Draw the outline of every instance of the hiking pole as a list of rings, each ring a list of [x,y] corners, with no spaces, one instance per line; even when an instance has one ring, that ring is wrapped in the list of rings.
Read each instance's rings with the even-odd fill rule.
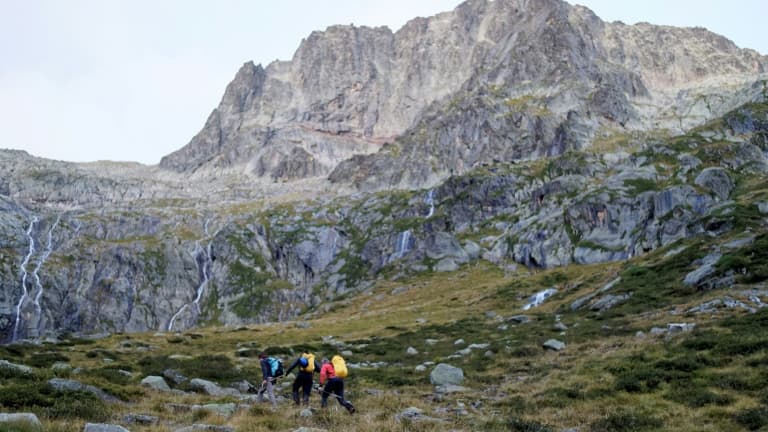
[[[321,395],[323,394],[327,394],[341,400],[342,399],[340,396],[335,394],[331,392],[327,392],[320,386],[318,386],[317,389]]]

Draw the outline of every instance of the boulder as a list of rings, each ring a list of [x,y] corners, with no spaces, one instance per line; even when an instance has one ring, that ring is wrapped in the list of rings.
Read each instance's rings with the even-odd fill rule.
[[[463,370],[448,364],[440,363],[434,368],[430,374],[430,382],[434,385],[448,385],[446,384],[460,385],[463,381],[464,377]]]
[[[409,407],[399,413],[395,417],[396,422],[401,422],[404,420],[411,422],[444,422],[444,420],[433,417],[427,416],[423,414],[423,410],[415,407]]]
[[[202,424],[193,424],[192,426],[188,426],[180,429],[177,429],[173,432],[235,432],[234,428],[229,426],[225,426]]]
[[[9,424],[20,424],[25,423],[30,429],[28,430],[42,430],[42,425],[36,415],[32,413],[0,413],[0,425]],[[5,426],[0,426],[0,430],[5,430]]]
[[[129,430],[123,427],[118,425],[99,423],[86,423],[83,432],[130,432]]]
[[[701,284],[710,276],[715,273],[715,265],[722,256],[719,254],[710,254],[702,259],[700,267],[688,273],[684,278],[683,283],[687,285],[697,286]]]
[[[126,414],[123,418],[123,422],[127,424],[134,424],[146,426],[153,425],[157,425],[159,422],[159,418],[155,416],[148,415],[142,414]]]
[[[412,347],[408,347],[406,351],[406,354],[410,356],[416,355],[419,354],[418,350]]]
[[[171,381],[176,385],[178,385],[189,380],[189,379],[177,371],[173,369],[167,369],[163,371],[163,377]]]
[[[235,403],[231,403],[217,404],[214,403],[210,404],[200,405],[199,408],[200,409],[212,412],[221,416],[227,417],[231,417],[235,413],[237,409],[237,405]]]
[[[555,339],[549,339],[551,340],[547,340],[543,345],[543,348],[549,350],[557,351],[561,351],[566,348],[566,344],[562,342]]]
[[[0,360],[0,369],[11,373],[17,375],[33,375],[33,370],[31,367],[12,363],[5,360]]]
[[[445,232],[436,232],[427,237],[425,244],[426,254],[430,259],[441,260],[445,258],[451,258],[454,264],[462,264],[469,261],[469,256],[452,234]]]
[[[452,272],[458,270],[459,266],[454,259],[450,258],[444,258],[437,263],[434,267],[434,272]]]
[[[70,364],[63,362],[55,362],[51,367],[52,372],[57,376],[64,375],[68,374],[72,372],[73,368]]]
[[[757,203],[758,209],[762,214],[768,214],[768,201],[763,201],[765,202],[759,202]]]
[[[669,323],[667,327],[669,334],[673,334],[693,331],[697,324],[691,323]]]
[[[530,322],[531,318],[525,315],[516,315],[511,317],[507,318],[506,322],[512,322],[520,324],[524,324]]]
[[[158,376],[148,376],[141,380],[141,385],[147,387],[151,388],[158,391],[166,392],[170,392],[171,389],[162,377]]]
[[[241,394],[236,389],[230,388],[223,388],[213,382],[197,378],[190,380],[190,385],[192,389],[203,392],[209,395],[214,396],[240,396]]]
[[[119,402],[118,398],[107,393],[100,389],[90,385],[83,384],[77,381],[58,378],[54,378],[48,381],[48,384],[55,389],[61,391],[83,391],[94,394],[102,400],[108,402]]]
[[[725,169],[717,167],[711,167],[703,170],[695,179],[695,184],[710,190],[713,193],[721,200],[727,200],[734,188],[734,182],[727,173]]]
[[[466,387],[457,385],[449,384],[444,385],[440,385],[435,388],[435,392],[439,394],[443,394],[460,393],[469,391],[470,389]]]
[[[631,294],[627,294],[613,295],[609,294],[602,297],[596,301],[591,305],[590,309],[594,311],[605,311],[627,301],[631,298]]]

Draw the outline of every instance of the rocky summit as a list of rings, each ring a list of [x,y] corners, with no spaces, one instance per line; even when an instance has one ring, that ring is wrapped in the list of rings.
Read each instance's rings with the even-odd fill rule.
[[[570,265],[624,261],[691,238],[720,239],[742,229],[744,238],[758,238],[764,230],[766,154],[768,58],[703,29],[603,22],[588,9],[556,0],[469,0],[452,11],[412,20],[396,32],[384,27],[333,26],[304,38],[292,59],[263,66],[245,62],[200,131],[189,143],[154,166],[111,162],[77,164],[38,158],[21,151],[0,150],[0,337],[6,342],[75,333],[174,331],[205,325],[238,325],[288,320],[307,312],[318,314],[335,299],[365,291],[382,278],[455,271],[483,261],[505,269],[546,269]],[[714,257],[710,267],[689,278],[692,286],[719,286],[731,282]]]

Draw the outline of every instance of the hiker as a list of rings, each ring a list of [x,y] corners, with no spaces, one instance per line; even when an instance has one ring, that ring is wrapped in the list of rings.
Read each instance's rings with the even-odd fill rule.
[[[355,408],[350,402],[344,399],[344,383],[343,379],[347,374],[346,366],[342,357],[336,354],[331,362],[326,358],[322,358],[322,366],[320,374],[320,385],[325,384],[322,394],[322,398],[321,407],[326,408],[329,395],[333,394],[341,405],[351,414],[355,413]]]
[[[290,374],[294,368],[298,368],[299,370],[292,387],[292,392],[294,401],[297,406],[300,404],[299,399],[299,388],[302,388],[303,400],[304,405],[308,405],[313,382],[313,373],[320,370],[320,366],[315,359],[315,357],[312,353],[303,352],[291,366],[287,369],[286,374]]]
[[[277,405],[274,394],[273,383],[277,380],[273,373],[270,361],[265,352],[261,352],[259,355],[261,369],[263,378],[261,386],[258,392],[258,401],[263,403],[263,396],[266,391],[269,398],[272,403],[273,409],[276,409]]]

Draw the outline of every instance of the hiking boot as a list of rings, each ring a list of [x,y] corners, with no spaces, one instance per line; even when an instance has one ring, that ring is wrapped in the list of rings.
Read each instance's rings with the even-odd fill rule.
[[[348,408],[347,408],[350,415],[355,413],[356,411],[355,407],[350,405]]]

